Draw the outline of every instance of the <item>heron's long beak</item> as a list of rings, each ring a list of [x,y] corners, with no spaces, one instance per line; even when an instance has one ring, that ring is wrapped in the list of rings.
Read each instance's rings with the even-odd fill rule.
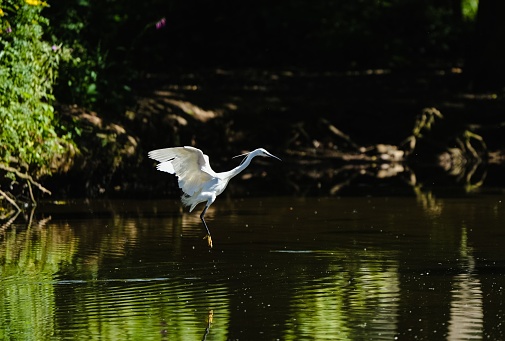
[[[268,152],[267,151],[267,155],[270,157],[272,157],[280,161],[282,161],[280,158]]]

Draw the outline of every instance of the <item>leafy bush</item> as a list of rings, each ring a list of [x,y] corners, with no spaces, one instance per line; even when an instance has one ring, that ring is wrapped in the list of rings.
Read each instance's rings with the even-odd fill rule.
[[[0,165],[11,179],[15,179],[12,170],[17,170],[17,174],[25,173],[35,177],[51,172],[51,164],[57,155],[61,154],[71,145],[68,137],[58,136],[58,129],[54,114],[52,86],[57,76],[57,69],[60,61],[70,59],[70,53],[60,45],[52,45],[42,39],[44,29],[49,23],[40,13],[47,4],[39,0],[0,0],[0,160]]]
[[[52,24],[47,31],[47,35],[55,42],[62,42],[71,49],[73,58],[63,63],[59,80],[54,84],[59,103],[76,104],[81,107],[94,110],[109,118],[114,116],[123,114],[125,106],[131,96],[129,84],[133,77],[129,52],[132,44],[130,35],[125,41],[121,39],[129,25],[125,21],[125,10],[131,2],[127,1],[106,0],[102,1],[74,0],[66,0],[55,3],[43,13],[51,19]]]

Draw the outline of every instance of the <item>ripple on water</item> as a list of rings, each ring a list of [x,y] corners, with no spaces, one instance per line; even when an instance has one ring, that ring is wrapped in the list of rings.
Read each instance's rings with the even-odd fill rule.
[[[292,331],[293,337],[309,337],[317,339],[355,339],[360,337],[389,340],[393,339],[397,332],[400,296],[400,282],[398,276],[398,264],[394,257],[394,252],[374,253],[373,257],[367,255],[365,251],[343,250],[305,250],[301,252],[294,250],[276,250],[271,252],[283,254],[296,254],[300,257],[308,257],[307,263],[311,266],[302,273],[303,278],[298,280],[304,284],[295,289],[290,302],[291,311],[287,329]],[[317,263],[318,259],[330,260],[326,267],[317,270]],[[305,263],[302,258],[299,263]]]
[[[58,295],[62,300],[58,312],[60,321],[64,324],[68,323],[68,327],[63,334],[68,335],[78,331],[79,335],[92,338],[99,334],[106,339],[123,339],[137,335],[144,335],[146,340],[153,339],[159,339],[161,333],[168,337],[178,338],[182,335],[186,335],[190,339],[200,339],[205,329],[205,322],[208,317],[209,311],[216,310],[216,314],[221,316],[221,320],[227,320],[229,295],[226,286],[207,285],[201,280],[196,281],[192,280],[168,278],[141,278],[137,279],[108,279],[87,281],[83,280],[64,280],[58,281],[57,289]]]

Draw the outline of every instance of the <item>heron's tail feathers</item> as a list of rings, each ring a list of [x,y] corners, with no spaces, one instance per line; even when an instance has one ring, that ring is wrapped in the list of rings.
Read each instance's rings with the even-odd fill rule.
[[[196,204],[192,201],[192,197],[186,194],[183,194],[181,197],[181,201],[184,206],[191,206],[189,212],[190,212],[195,208]]]

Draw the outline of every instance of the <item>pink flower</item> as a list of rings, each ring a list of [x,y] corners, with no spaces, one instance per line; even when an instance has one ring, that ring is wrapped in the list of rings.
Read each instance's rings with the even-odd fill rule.
[[[166,24],[166,18],[163,18],[161,19],[157,22],[155,26],[156,26],[156,29],[160,29],[164,27]]]

